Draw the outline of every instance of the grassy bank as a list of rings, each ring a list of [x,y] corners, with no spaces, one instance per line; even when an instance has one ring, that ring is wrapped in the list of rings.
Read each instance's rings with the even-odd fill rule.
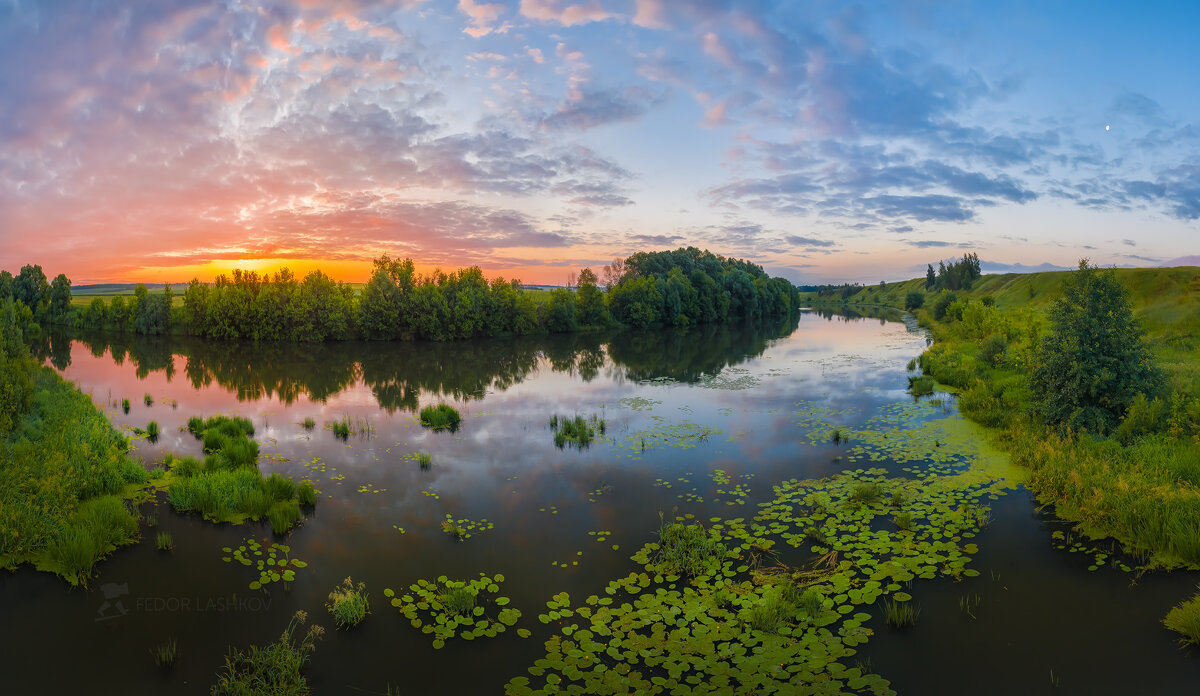
[[[128,501],[139,497],[149,476],[142,466],[127,456],[127,441],[86,396],[48,367],[28,367],[33,381],[32,403],[0,446],[0,534],[0,568],[12,569],[26,563],[59,574],[73,584],[86,584],[95,563],[117,548],[139,539],[139,520]]]
[[[956,290],[954,301],[946,302],[949,292],[926,292],[924,278],[864,288],[843,298],[807,296],[809,304],[867,304],[903,307],[910,293],[923,293],[923,303],[914,313],[933,333],[937,341],[920,359],[921,371],[958,390],[962,414],[992,429],[997,441],[1031,472],[1029,484],[1043,504],[1053,505],[1059,517],[1076,523],[1090,538],[1114,538],[1148,567],[1200,567],[1200,393],[1200,268],[1115,269],[1115,276],[1127,289],[1136,320],[1146,332],[1146,343],[1167,375],[1167,390],[1133,403],[1114,432],[1102,438],[1093,434],[1065,432],[1044,425],[1035,414],[1030,375],[1039,362],[1039,345],[1049,329],[1048,310],[1061,292],[1070,272],[984,276],[968,290]]]

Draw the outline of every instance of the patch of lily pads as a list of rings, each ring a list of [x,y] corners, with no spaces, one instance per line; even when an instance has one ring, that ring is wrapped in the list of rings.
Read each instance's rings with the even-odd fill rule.
[[[432,581],[422,579],[411,585],[408,592],[400,595],[389,588],[384,590],[384,594],[413,627],[432,637],[432,644],[435,649],[443,648],[446,641],[457,637],[466,640],[495,637],[517,623],[521,616],[520,610],[508,606],[510,599],[499,594],[500,586],[506,579],[500,573],[493,576],[481,573],[479,578],[471,580],[452,580],[443,575]]]
[[[290,546],[273,542],[268,546],[252,538],[246,538],[239,547],[223,547],[222,550],[226,555],[221,558],[226,563],[236,562],[247,567],[253,567],[259,571],[258,579],[249,582],[249,589],[254,590],[263,589],[272,583],[279,582],[289,583],[295,579],[295,569],[307,567],[307,563],[303,560],[290,558]]]
[[[1002,483],[927,474],[913,478],[890,477],[884,469],[864,469],[821,480],[789,480],[774,487],[774,499],[761,505],[752,520],[711,518],[707,527],[687,515],[663,524],[658,541],[644,545],[632,558],[642,569],[609,583],[603,593],[575,602],[564,592],[554,596],[538,619],[559,629],[545,644],[546,655],[506,685],[506,693],[515,696],[558,692],[583,694],[808,693],[894,694],[888,681],[853,664],[857,649],[874,633],[869,624],[883,601],[906,602],[913,581],[941,577],[966,578],[979,574],[969,565],[976,546],[970,541],[989,519],[985,501]]]

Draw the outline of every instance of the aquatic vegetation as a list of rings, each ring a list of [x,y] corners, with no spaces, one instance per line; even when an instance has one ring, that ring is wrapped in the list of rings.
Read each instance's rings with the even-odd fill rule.
[[[310,430],[314,429],[315,425],[315,420],[311,417],[307,417],[301,422],[302,427],[306,430]]]
[[[835,428],[830,432],[829,439],[834,445],[841,444],[845,439],[846,441],[846,436],[840,428]]]
[[[885,599],[882,603],[882,611],[887,624],[895,628],[904,628],[914,625],[920,613],[920,607],[909,601],[902,602],[891,599]]]
[[[936,383],[934,378],[927,375],[922,375],[918,376],[908,376],[909,392],[914,396],[925,396],[933,393]]]
[[[436,431],[445,430],[456,432],[462,419],[458,411],[448,404],[442,403],[435,406],[431,405],[423,407],[419,413],[420,424]]]
[[[571,417],[553,415],[550,419],[550,428],[552,429],[555,445],[561,449],[568,444],[581,449],[587,448],[597,433],[604,436],[606,429],[606,421],[593,414],[586,418],[578,415]]]
[[[308,479],[303,479],[296,490],[297,499],[301,506],[311,506],[315,505],[317,492],[313,482]]]
[[[411,585],[407,594],[399,595],[389,588],[384,590],[384,594],[413,627],[432,637],[432,645],[436,650],[444,647],[445,641],[457,637],[467,640],[495,636],[516,624],[522,614],[519,610],[509,607],[509,598],[499,595],[500,587],[505,578],[499,574],[492,576],[482,573],[479,578],[465,581],[450,580],[444,574],[433,581],[422,579]],[[489,609],[499,608],[494,617],[488,615]]]
[[[711,575],[718,571],[727,551],[717,536],[710,535],[700,523],[689,524],[664,522],[658,533],[659,542],[651,545],[655,547],[655,566],[658,571],[665,574],[693,576],[704,576]]]
[[[1196,594],[1189,599],[1182,602],[1171,609],[1163,620],[1163,624],[1169,629],[1181,634],[1180,643],[1186,645],[1200,646],[1200,594]]]
[[[301,672],[310,655],[315,649],[316,643],[324,634],[323,628],[317,624],[309,627],[303,638],[297,641],[295,632],[307,622],[307,614],[303,611],[297,611],[277,641],[264,647],[253,645],[245,652],[232,647],[225,659],[224,672],[218,674],[218,679],[210,691],[213,696],[257,696],[261,694],[277,694],[281,696],[303,696],[309,693],[307,681]]]
[[[343,440],[347,440],[352,431],[348,419],[342,418],[344,419],[327,424],[327,427],[334,433],[335,437]]]
[[[849,496],[849,501],[856,504],[865,505],[870,505],[881,500],[883,496],[883,489],[878,483],[872,482],[861,482],[854,485]]]
[[[883,599],[898,605],[912,604],[902,587],[918,578],[977,576],[968,565],[974,546],[965,542],[979,530],[981,499],[1000,489],[999,481],[928,475],[915,479],[888,478],[881,469],[851,471],[820,481],[785,481],[774,488],[774,499],[761,505],[753,520],[712,518],[706,530],[699,523],[675,521],[660,531],[660,541],[644,545],[632,558],[644,569],[610,582],[603,592],[574,605],[563,592],[539,618],[560,628],[546,643],[546,655],[505,687],[511,696],[570,691],[589,694],[682,693],[701,685],[715,693],[893,693],[885,679],[847,664],[870,635],[868,611]],[[691,575],[663,562],[663,531],[710,550],[701,572]],[[894,513],[888,494],[904,490],[915,522],[912,532],[881,531],[877,522]],[[800,568],[777,562],[775,549],[783,544],[815,554]],[[871,502],[850,503],[852,495],[868,483],[877,486],[880,494]]]
[[[969,594],[961,597],[959,601],[960,611],[972,619],[977,618],[974,612],[979,606],[981,602],[981,597],[977,594]]]
[[[205,427],[205,420],[198,416],[193,416],[188,419],[186,429],[194,436],[198,438],[202,437]]]
[[[892,520],[898,530],[905,531],[911,531],[914,527],[915,523],[912,514],[908,512],[900,512],[895,515]]]
[[[486,519],[486,518],[476,521],[465,518],[455,520],[451,514],[446,514],[446,519],[441,522],[442,531],[460,541],[466,540],[474,534],[489,531],[494,528],[494,524]]]
[[[235,562],[247,567],[253,567],[259,571],[258,579],[249,583],[249,590],[259,590],[274,582],[292,582],[295,578],[295,569],[307,567],[307,562],[290,557],[290,547],[275,542],[267,546],[253,538],[245,538],[238,548],[223,547],[222,551],[226,554],[221,560],[228,563]]]
[[[608,439],[618,447],[639,454],[660,446],[667,446],[682,449],[691,449],[707,441],[709,436],[723,433],[721,429],[685,420],[673,424],[660,415],[650,417],[656,424],[652,427],[631,431],[622,440]]]
[[[160,667],[169,668],[173,667],[177,657],[177,642],[173,637],[164,643],[156,645],[150,652],[154,659],[156,665]]]
[[[154,442],[158,439],[160,432],[159,426],[156,421],[150,421],[147,426],[146,430],[146,434],[150,442]]]
[[[131,406],[130,402],[128,398],[123,398],[121,402],[121,406],[124,414],[128,414],[130,412]]]
[[[418,452],[415,457],[421,470],[430,470],[432,463],[432,459],[430,453]]]
[[[348,576],[340,586],[336,588],[329,594],[326,608],[333,617],[335,624],[339,629],[357,626],[370,613],[368,596],[365,583],[361,582],[355,585]]]
[[[144,396],[144,402],[146,406],[150,406],[155,402],[151,394],[147,393]]]
[[[159,531],[156,536],[156,548],[161,551],[165,551],[169,552],[174,550],[174,544],[172,536],[168,531]]]
[[[304,516],[300,510],[298,501],[294,500],[273,502],[267,513],[267,517],[274,533],[278,535],[284,534],[292,527],[303,520]]]

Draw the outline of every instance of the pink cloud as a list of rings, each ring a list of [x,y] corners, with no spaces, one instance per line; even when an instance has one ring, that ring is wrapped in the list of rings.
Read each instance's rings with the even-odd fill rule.
[[[458,9],[464,13],[470,18],[471,26],[464,29],[464,33],[477,38],[487,35],[493,31],[501,13],[506,8],[502,5],[495,3],[478,4],[472,0],[459,0]]]
[[[612,18],[619,18],[619,15],[607,12],[597,0],[590,0],[586,4],[566,5],[560,0],[521,0],[520,11],[523,16],[541,21],[556,22],[566,26],[572,26],[602,21]]]
[[[659,29],[670,28],[666,18],[666,9],[664,0],[637,0],[635,14],[632,20],[633,24],[646,28]]]

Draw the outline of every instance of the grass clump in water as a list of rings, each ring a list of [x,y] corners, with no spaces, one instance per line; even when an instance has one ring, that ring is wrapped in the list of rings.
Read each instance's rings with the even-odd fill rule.
[[[225,659],[224,673],[218,673],[218,680],[211,690],[212,696],[256,696],[262,694],[293,695],[298,696],[310,693],[306,678],[302,675],[302,669],[325,630],[319,625],[310,626],[303,639],[297,642],[295,631],[307,622],[307,614],[303,611],[297,611],[277,641],[264,647],[252,645],[245,653],[233,647]]]
[[[348,439],[352,431],[348,419],[343,418],[342,420],[331,423],[330,428],[335,436],[335,437],[344,441]]]
[[[351,578],[347,577],[340,586],[334,589],[328,596],[326,607],[338,628],[350,628],[358,625],[370,613],[368,597],[363,581],[354,586]]]
[[[129,414],[131,408],[131,404],[129,398],[123,398],[121,403],[123,412],[125,414]]]
[[[1163,620],[1163,624],[1169,629],[1181,634],[1180,643],[1184,645],[1200,646],[1200,593],[1172,608]]]
[[[834,428],[830,433],[830,440],[834,445],[840,444],[849,438],[838,428]]]
[[[174,666],[177,656],[177,641],[173,638],[166,642],[155,646],[150,652],[154,659],[156,665],[165,668],[170,668]]]
[[[160,434],[160,428],[156,421],[150,421],[147,426],[146,431],[147,438],[151,443],[156,442]]]
[[[421,409],[419,413],[420,422],[422,426],[431,428],[436,431],[444,430],[457,431],[462,418],[458,411],[451,406],[443,403],[436,406],[430,405]]]
[[[726,548],[718,539],[712,538],[701,524],[670,523],[660,526],[657,553],[655,559],[657,568],[664,573],[693,576],[708,576],[718,571],[726,553]]]
[[[292,527],[304,519],[299,507],[299,503],[294,500],[289,500],[272,503],[267,515],[268,519],[275,534],[284,534]]]
[[[886,599],[881,603],[886,623],[895,628],[904,628],[914,625],[920,613],[920,607],[909,601],[902,602],[891,599]]]
[[[170,532],[166,531],[159,531],[156,536],[156,548],[160,551],[172,552],[174,548],[173,538]]]
[[[580,449],[588,447],[598,432],[602,436],[606,431],[606,421],[593,414],[587,418],[577,415],[573,417],[560,416],[556,414],[550,418],[550,426],[554,434],[555,445],[560,449],[569,444]]]
[[[306,417],[301,424],[305,430],[312,430],[315,426],[315,420],[311,417]]]
[[[912,395],[918,397],[933,394],[936,382],[934,378],[927,375],[922,375],[918,376],[908,376],[909,390]]]
[[[431,467],[432,461],[430,453],[418,452],[415,456],[421,470],[429,470]]]
[[[313,481],[306,479],[300,483],[296,490],[297,499],[300,504],[306,506],[311,506],[315,505],[317,493]]]
[[[477,594],[475,588],[460,582],[449,582],[444,592],[438,597],[447,610],[458,615],[466,615],[474,610]]]
[[[152,395],[147,392],[144,396],[144,402],[146,406],[151,406],[154,402]]]
[[[878,483],[870,482],[862,482],[854,484],[849,497],[850,502],[862,505],[869,505],[877,502],[881,500],[883,496],[883,489]]]

